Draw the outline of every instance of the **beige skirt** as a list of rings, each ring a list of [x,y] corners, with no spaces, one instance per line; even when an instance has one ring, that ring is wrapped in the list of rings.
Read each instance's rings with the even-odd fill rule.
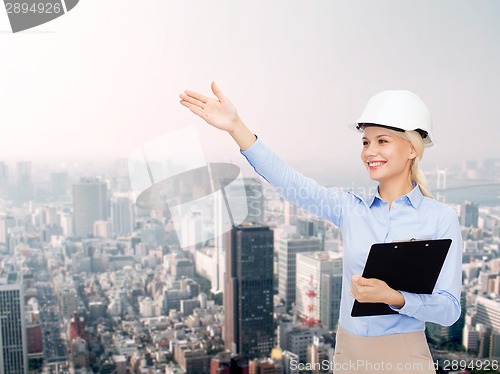
[[[427,343],[424,331],[371,337],[359,336],[351,334],[339,326],[337,333],[334,360],[334,373],[405,373],[432,374],[436,373],[433,360]]]

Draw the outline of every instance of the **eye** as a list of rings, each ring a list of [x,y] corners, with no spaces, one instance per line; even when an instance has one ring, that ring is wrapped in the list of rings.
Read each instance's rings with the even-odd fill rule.
[[[362,145],[364,146],[368,145],[368,143],[365,139],[363,142],[362,140]]]
[[[382,144],[383,143],[387,143],[387,141],[383,139],[379,139],[379,143]]]

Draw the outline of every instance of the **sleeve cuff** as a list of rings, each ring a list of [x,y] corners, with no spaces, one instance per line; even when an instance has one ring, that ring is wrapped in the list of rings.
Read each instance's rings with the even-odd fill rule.
[[[259,164],[265,161],[268,157],[268,149],[266,145],[256,136],[256,141],[249,148],[244,151],[240,149],[240,153],[253,165]]]
[[[419,297],[415,294],[403,291],[399,291],[402,295],[404,297],[405,303],[403,307],[401,308],[397,308],[391,305],[388,306],[393,310],[405,315],[412,316],[416,314],[416,312],[420,306],[421,301]]]

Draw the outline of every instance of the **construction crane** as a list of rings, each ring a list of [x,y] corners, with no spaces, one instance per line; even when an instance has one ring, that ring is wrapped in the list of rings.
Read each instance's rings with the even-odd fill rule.
[[[302,323],[309,327],[317,326],[321,326],[320,320],[314,318],[314,312],[315,308],[314,304],[315,298],[317,295],[316,288],[314,281],[314,275],[311,274],[309,283],[309,287],[306,291],[305,294],[309,302],[306,308],[307,312],[307,317],[302,317]]]

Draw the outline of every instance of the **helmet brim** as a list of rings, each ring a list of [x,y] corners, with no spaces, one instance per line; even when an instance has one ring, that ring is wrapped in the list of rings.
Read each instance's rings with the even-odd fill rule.
[[[428,135],[425,137],[423,137],[424,145],[425,148],[430,148],[436,145],[435,143],[433,134],[429,132],[424,132]],[[351,123],[347,124],[347,127],[357,132],[362,133],[364,132],[364,128],[368,126],[364,125],[366,126],[359,126],[363,124],[359,123],[355,122],[356,123]],[[370,126],[377,126],[385,128],[387,128],[398,131],[407,131],[405,130],[389,126],[374,124],[370,124]]]

